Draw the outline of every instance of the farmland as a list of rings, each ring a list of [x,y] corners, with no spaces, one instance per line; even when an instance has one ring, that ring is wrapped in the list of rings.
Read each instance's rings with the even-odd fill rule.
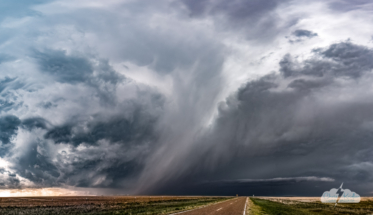
[[[32,215],[55,214],[65,215],[70,214],[98,214],[102,215],[107,214],[139,214],[143,215],[158,214],[168,214],[196,208],[200,206],[212,204],[229,199],[228,197],[191,197],[169,196],[88,196],[86,197],[24,197],[0,198],[0,214],[9,214],[14,215],[23,214]]]
[[[336,208],[333,204],[325,204],[320,202],[320,198],[312,197],[286,197],[282,198],[276,197],[259,197],[257,198],[249,198],[249,207],[247,211],[249,215],[258,215],[265,214],[270,215],[274,214],[291,215],[305,215],[322,214],[326,215],[335,214],[348,214],[352,215],[373,214],[373,198],[362,198],[362,201],[360,203],[352,204],[337,204]]]

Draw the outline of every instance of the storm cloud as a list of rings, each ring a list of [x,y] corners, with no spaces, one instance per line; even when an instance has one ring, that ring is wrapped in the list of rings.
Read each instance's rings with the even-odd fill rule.
[[[213,1],[209,0],[141,1],[57,1],[29,1],[22,3],[3,3],[0,15],[0,175],[0,189],[11,189],[53,187],[86,188],[97,194],[120,194],[271,195],[319,195],[342,181],[351,189],[363,195],[370,192],[373,164],[370,158],[372,153],[373,104],[371,83],[373,79],[373,47],[371,41],[370,21],[369,2],[303,1]]]
[[[177,163],[173,170],[179,174],[180,182],[192,192],[188,182],[194,179],[201,180],[206,177],[210,180],[221,177],[228,177],[224,173],[228,172],[232,175],[242,175],[239,170],[249,169],[248,178],[240,181],[256,182],[257,175],[265,175],[270,178],[275,177],[279,174],[289,177],[316,176],[321,177],[327,175],[334,178],[352,183],[372,180],[372,176],[366,170],[359,168],[354,169],[348,166],[368,162],[366,154],[371,153],[370,144],[372,136],[367,126],[371,120],[373,103],[369,101],[370,93],[361,94],[369,84],[372,77],[371,72],[373,68],[369,61],[365,61],[372,50],[362,46],[355,45],[349,42],[343,42],[312,50],[313,56],[300,62],[295,60],[287,53],[279,63],[280,67],[279,72],[267,75],[257,80],[250,81],[245,84],[236,92],[219,105],[219,113],[214,123],[201,138],[190,153],[185,153],[180,162],[191,159],[187,164]],[[283,195],[290,195],[294,190],[284,191]],[[261,185],[257,184],[255,193]],[[345,63],[352,61],[360,64]],[[263,182],[272,183],[271,179]],[[220,194],[216,191],[209,194]],[[301,181],[293,180],[295,184]],[[205,189],[211,184],[205,184]],[[334,180],[319,181],[330,182]],[[176,187],[181,185],[176,182]],[[216,186],[215,182],[210,186]],[[232,185],[224,183],[220,185]],[[174,187],[172,189],[181,190]]]

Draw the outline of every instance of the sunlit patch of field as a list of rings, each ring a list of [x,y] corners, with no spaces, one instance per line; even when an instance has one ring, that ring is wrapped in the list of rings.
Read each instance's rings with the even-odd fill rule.
[[[32,215],[55,214],[168,214],[184,210],[192,209],[200,206],[214,203],[228,199],[228,197],[198,197],[162,196],[85,196],[80,197],[24,197],[0,198],[0,214],[28,214]]]
[[[268,200],[282,203],[287,204],[294,204],[300,202],[321,202],[320,199],[320,197],[259,197],[257,198]]]

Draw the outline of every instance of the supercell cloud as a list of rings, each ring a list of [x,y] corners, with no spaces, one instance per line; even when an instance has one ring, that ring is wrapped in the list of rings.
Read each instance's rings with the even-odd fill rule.
[[[99,1],[34,1],[0,3],[0,189],[85,189],[94,194],[135,194],[264,195],[319,195],[342,182],[363,196],[372,192],[373,148],[373,49],[370,11],[372,4],[368,1],[262,1],[256,0],[214,1],[210,0],[134,1],[121,0]]]

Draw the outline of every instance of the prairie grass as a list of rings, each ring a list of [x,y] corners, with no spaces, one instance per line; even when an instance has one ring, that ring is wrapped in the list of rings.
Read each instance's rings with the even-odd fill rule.
[[[0,202],[0,214],[13,215],[19,215],[23,214],[32,215],[57,214],[62,215],[80,214],[109,215],[119,214],[130,215],[138,214],[143,215],[167,214],[192,209],[204,205],[215,203],[221,201],[227,200],[227,197],[201,197],[197,198],[171,198],[164,200],[160,199],[148,200],[144,201],[140,199],[132,201],[122,201],[103,200],[99,202],[90,202],[78,204],[66,204],[61,200],[60,204],[56,204],[56,199],[54,204],[48,205],[48,202],[43,202],[46,203],[42,205],[14,206],[2,206]]]
[[[373,201],[369,200],[358,203],[352,204],[339,204],[336,206],[333,204],[325,204],[318,201],[308,202],[295,201],[291,201],[291,203],[284,201],[271,201],[267,199],[255,198],[250,198],[253,204],[253,210],[249,211],[249,215],[260,215],[264,214],[269,215],[315,215],[313,214],[330,215],[339,214],[352,215],[373,214]],[[285,202],[287,203],[280,203]]]

